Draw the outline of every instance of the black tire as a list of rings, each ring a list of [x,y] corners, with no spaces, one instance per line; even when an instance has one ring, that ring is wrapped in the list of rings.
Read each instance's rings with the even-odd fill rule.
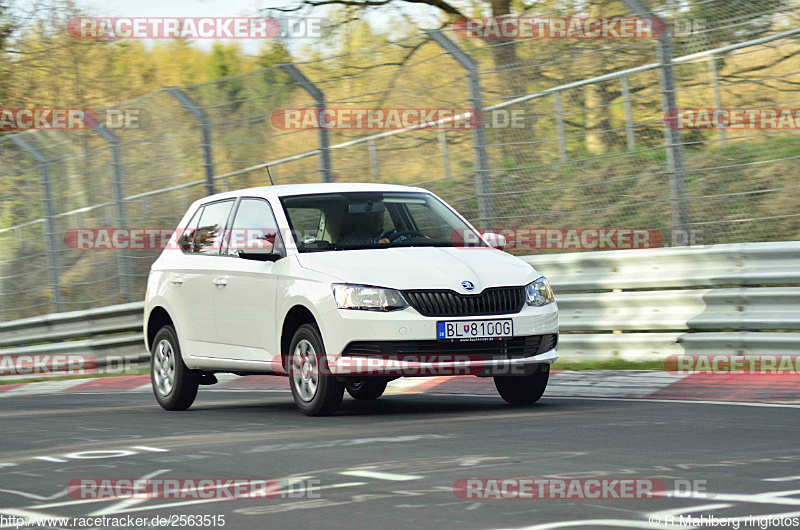
[[[350,396],[357,400],[374,400],[380,397],[384,392],[388,382],[385,378],[379,377],[369,377],[362,379],[346,383],[345,388]]]
[[[323,342],[318,327],[314,324],[303,324],[295,333],[287,353],[287,371],[289,375],[290,387],[297,407],[305,414],[309,416],[323,416],[333,414],[339,407],[343,398],[344,388],[344,383],[331,375],[328,366]],[[307,356],[315,362],[315,367],[309,371],[309,378],[305,380],[302,366],[293,361],[298,347],[309,345],[314,351],[306,350]],[[312,393],[310,389],[311,376],[316,372],[316,382]]]
[[[542,365],[542,367],[532,374],[525,376],[498,376],[494,377],[495,385],[501,397],[510,404],[515,405],[525,405],[534,403],[539,400],[545,391],[549,378],[549,365]]]
[[[162,408],[172,411],[179,411],[188,409],[196,398],[200,377],[199,373],[186,367],[182,359],[180,347],[176,332],[172,326],[166,324],[158,332],[151,344],[151,382],[155,397]],[[162,346],[165,352],[168,344],[172,360],[173,380],[171,387],[167,388],[163,383],[163,375],[169,371],[169,361],[163,364],[156,359],[165,359],[166,355],[161,352]]]

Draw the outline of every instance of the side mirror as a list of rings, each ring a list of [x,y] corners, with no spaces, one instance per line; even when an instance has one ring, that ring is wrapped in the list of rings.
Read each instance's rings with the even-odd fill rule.
[[[283,254],[279,252],[275,252],[273,243],[265,239],[254,238],[243,242],[233,241],[230,242],[229,251],[230,254],[237,254],[240,258],[259,261],[269,261],[273,262],[282,258]]]
[[[484,241],[490,246],[500,250],[504,249],[507,243],[506,237],[501,234],[490,232],[484,232],[483,237]]]

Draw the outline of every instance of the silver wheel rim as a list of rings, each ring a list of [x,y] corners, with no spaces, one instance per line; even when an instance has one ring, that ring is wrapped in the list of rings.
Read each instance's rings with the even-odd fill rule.
[[[295,388],[300,399],[305,402],[310,402],[315,396],[317,391],[319,378],[319,373],[316,353],[309,340],[303,339],[298,342],[295,348],[292,357],[291,371]]]
[[[154,359],[153,371],[156,389],[160,395],[165,396],[169,395],[174,386],[175,376],[175,356],[173,348],[170,342],[166,339],[161,341],[157,344]]]

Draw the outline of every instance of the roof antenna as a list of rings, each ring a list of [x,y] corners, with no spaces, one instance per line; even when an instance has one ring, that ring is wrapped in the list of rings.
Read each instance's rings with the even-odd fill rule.
[[[270,181],[271,185],[275,186],[274,185],[274,183],[272,179],[269,167],[269,165],[266,165],[265,167],[267,171]]]

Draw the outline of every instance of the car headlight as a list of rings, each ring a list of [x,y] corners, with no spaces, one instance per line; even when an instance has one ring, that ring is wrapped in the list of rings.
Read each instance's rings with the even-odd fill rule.
[[[344,284],[333,284],[333,290],[337,305],[341,309],[369,310],[374,311],[392,311],[402,309],[409,306],[400,292],[396,290],[368,286]]]
[[[544,276],[526,285],[526,300],[528,305],[535,306],[543,306],[555,301],[553,292]]]

